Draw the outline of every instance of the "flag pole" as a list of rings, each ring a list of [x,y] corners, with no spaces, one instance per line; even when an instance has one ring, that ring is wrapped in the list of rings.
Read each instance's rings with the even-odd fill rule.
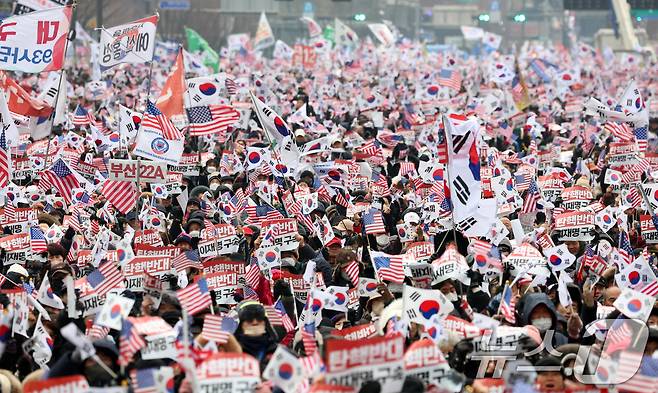
[[[63,77],[65,72],[65,68],[66,54],[71,37],[75,34],[74,32],[75,27],[74,23],[71,23],[67,35],[65,42],[63,55],[64,54],[63,64],[60,73],[57,87],[57,91],[54,102],[53,110],[50,115],[51,119],[51,134],[53,129],[57,109],[57,105],[61,91],[61,86]],[[45,170],[47,166],[52,137],[49,137],[47,144],[43,167],[42,170]],[[74,1],[70,6],[73,11],[78,3]]]
[[[183,309],[182,311],[183,323],[183,343],[184,347],[185,367],[184,367],[186,375],[189,373],[188,377],[189,376],[191,380],[192,387],[192,391],[200,391],[199,383],[195,372],[193,368],[189,363],[192,361],[190,354],[189,326],[188,322],[189,318],[187,311]]]
[[[452,190],[452,181],[449,170],[450,156],[453,148],[452,139],[452,134],[448,135],[447,129],[447,125],[449,122],[449,120],[445,114],[442,114],[444,129],[444,135],[446,139],[446,142],[449,147],[449,150],[447,155],[448,163],[445,167],[446,176],[448,180],[451,192]],[[453,238],[456,248],[457,246],[456,225],[454,215],[454,206],[452,205],[452,201],[450,201],[451,206],[450,207]],[[461,286],[461,280],[460,282],[460,288]]]

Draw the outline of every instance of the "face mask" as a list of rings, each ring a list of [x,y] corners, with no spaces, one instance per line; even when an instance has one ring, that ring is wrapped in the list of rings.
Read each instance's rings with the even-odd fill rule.
[[[261,324],[257,325],[243,326],[243,331],[244,335],[249,336],[255,337],[257,336],[261,336],[265,334],[265,326],[264,324]]]
[[[281,259],[281,265],[284,266],[295,266],[296,264],[296,260],[293,258],[287,257]]]
[[[195,238],[199,238],[200,236],[200,232],[198,231],[192,231],[189,233],[190,237]]]
[[[217,171],[217,168],[215,167],[207,167],[207,172],[209,173],[213,173]]]
[[[451,292],[445,296],[451,302],[455,302],[459,300],[457,293],[453,292]]]
[[[218,189],[220,185],[219,183],[211,183],[209,187],[211,191],[214,191]]]
[[[540,332],[544,332],[551,328],[552,324],[552,319],[550,318],[540,318],[532,320],[532,324],[533,326],[537,327]]]
[[[104,387],[114,385],[114,380],[99,364],[94,364],[88,367],[85,367],[84,374],[89,384],[90,385],[96,387]]]

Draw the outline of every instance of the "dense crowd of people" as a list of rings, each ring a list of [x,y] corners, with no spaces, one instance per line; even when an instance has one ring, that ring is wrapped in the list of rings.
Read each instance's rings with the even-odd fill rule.
[[[269,391],[302,392],[455,392],[616,390],[635,392],[655,391],[658,380],[658,319],[655,245],[658,241],[658,203],[656,137],[658,129],[658,68],[648,57],[597,50],[573,38],[568,46],[534,42],[508,52],[484,45],[476,56],[456,49],[432,53],[422,44],[402,38],[387,46],[365,37],[349,46],[323,40],[282,53],[257,52],[248,45],[221,56],[218,74],[204,65],[199,53],[182,54],[175,45],[160,42],[152,64],[120,64],[100,74],[92,57],[94,41],[79,30],[66,71],[39,74],[3,73],[2,82],[9,113],[21,136],[18,142],[8,147],[4,130],[0,142],[12,169],[2,190],[2,285],[0,325],[0,388],[3,392],[80,390],[152,392]],[[136,140],[149,127],[186,142],[177,165],[136,155]],[[214,118],[219,107],[238,115],[225,125],[199,132],[199,110]],[[172,112],[172,93],[183,105]]]

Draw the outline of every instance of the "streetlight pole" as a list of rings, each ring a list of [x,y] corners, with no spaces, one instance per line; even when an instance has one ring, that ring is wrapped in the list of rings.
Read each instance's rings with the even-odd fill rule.
[[[99,39],[100,41],[101,29],[103,25],[103,16],[104,0],[96,0],[96,24],[98,29]]]

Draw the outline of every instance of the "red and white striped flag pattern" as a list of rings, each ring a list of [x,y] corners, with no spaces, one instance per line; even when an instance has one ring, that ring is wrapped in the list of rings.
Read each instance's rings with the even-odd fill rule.
[[[403,283],[405,277],[403,265],[403,261],[404,255],[389,255],[382,252],[370,251],[370,254],[373,266],[378,276],[380,281],[388,280],[397,283]]]
[[[477,239],[474,239],[471,244],[471,247],[474,252],[474,253],[479,254],[487,255],[490,251],[492,247],[492,244],[486,241]]]
[[[73,172],[63,160],[60,157],[50,168],[42,172],[39,182],[39,188],[42,190],[46,190],[51,187],[55,187],[66,202],[70,204],[72,200],[71,196],[73,188],[80,188],[80,184],[79,181]]]
[[[125,286],[123,273],[118,269],[114,262],[108,261],[99,266],[96,270],[92,271],[87,277],[87,281],[98,295],[104,295],[112,289],[117,288],[124,288]]]
[[[358,286],[359,276],[360,274],[359,263],[355,260],[351,261],[349,261],[346,265],[342,267],[342,269],[347,275],[354,286]]]
[[[124,366],[129,364],[132,361],[134,354],[146,345],[144,338],[142,338],[129,320],[124,319],[122,323],[122,327],[119,350],[120,354],[118,360],[120,365]]]
[[[193,315],[205,309],[211,305],[212,301],[205,278],[202,278],[195,283],[189,285],[185,288],[181,289],[176,292],[179,300],[183,309],[191,315]]]
[[[101,191],[106,198],[116,209],[125,214],[132,210],[135,206],[138,196],[138,192],[136,184],[132,182],[124,181],[107,180],[104,184]]]
[[[240,113],[231,106],[223,105],[211,105],[207,106],[199,106],[186,109],[189,122],[188,130],[191,136],[199,136],[226,132],[229,126],[237,122],[240,118]]]
[[[217,315],[213,315],[209,314],[205,316],[202,332],[203,337],[218,344],[223,344],[227,342],[230,335],[230,333],[223,330],[222,323],[224,317]]]
[[[4,129],[0,135],[0,187],[6,187],[11,179],[11,159],[10,150],[8,147],[6,139],[6,133]]]
[[[499,312],[507,321],[511,323],[515,323],[515,299],[513,294],[512,289],[508,284],[505,285],[501,299],[499,308]]]
[[[160,131],[165,139],[176,140],[180,140],[184,138],[184,136],[164,114],[150,101],[147,103],[147,109],[144,113],[142,118],[141,127],[148,128]]]
[[[47,244],[46,239],[43,233],[39,227],[30,227],[30,244],[32,252],[36,254],[42,253],[47,251]]]
[[[367,211],[363,213],[362,220],[363,224],[365,227],[365,234],[377,234],[386,232],[386,228],[384,224],[382,213],[376,209],[372,208]]]
[[[635,139],[634,133],[626,123],[608,122],[604,125],[604,130],[610,133],[622,141],[634,141]]]
[[[638,371],[636,367],[642,363],[642,353],[636,352],[625,351],[621,353],[618,364],[617,375],[617,380],[625,379],[630,375],[631,377],[624,382],[615,386],[619,392],[648,393],[654,393],[658,392],[658,377],[644,374],[642,365]]]

